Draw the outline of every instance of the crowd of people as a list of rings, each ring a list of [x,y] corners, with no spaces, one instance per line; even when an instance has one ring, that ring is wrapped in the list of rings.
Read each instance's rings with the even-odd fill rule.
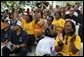
[[[75,5],[69,5],[71,4],[64,6],[66,7],[62,7],[58,5],[57,4],[55,8],[53,8],[50,4],[49,9],[41,9],[39,8],[35,9],[31,9],[31,13],[28,8],[26,11],[24,10],[21,12],[16,9],[10,12],[8,11],[10,10],[6,10],[2,12],[1,13],[1,50],[2,56],[10,56],[10,54],[16,54],[18,56],[28,56],[26,55],[30,52],[32,52],[33,46],[36,46],[35,51],[33,55],[36,56],[79,56],[79,52],[81,47],[81,43],[83,39],[83,6],[81,6],[76,3]]]

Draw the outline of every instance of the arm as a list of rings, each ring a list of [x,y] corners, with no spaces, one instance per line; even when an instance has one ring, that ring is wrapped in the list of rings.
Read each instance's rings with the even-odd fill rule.
[[[4,41],[6,42],[1,42],[1,46],[4,45],[6,45],[8,43],[8,39],[6,40]]]
[[[27,45],[25,44],[22,44],[18,45],[13,45],[12,50],[14,50],[18,48],[25,47]]]
[[[20,43],[19,48],[22,47],[26,47],[26,44],[24,43],[22,44],[21,45]]]
[[[63,36],[59,34],[56,38],[55,43],[55,49],[57,52],[61,50],[62,50],[63,44],[62,39],[60,39],[60,36]]]
[[[79,51],[76,47],[74,43],[72,42],[70,44],[71,46],[71,50],[73,54],[74,52],[74,54]]]
[[[55,46],[55,49],[58,53],[58,51],[62,50],[63,44],[63,42],[61,41],[59,41],[57,46]]]
[[[70,42],[70,45],[72,53],[74,53],[74,54],[78,52],[80,50],[81,46],[81,41],[79,36],[75,35],[75,37],[74,35]]]
[[[61,48],[58,44],[56,47],[55,45],[55,51],[57,52],[61,50],[62,50],[62,46]]]

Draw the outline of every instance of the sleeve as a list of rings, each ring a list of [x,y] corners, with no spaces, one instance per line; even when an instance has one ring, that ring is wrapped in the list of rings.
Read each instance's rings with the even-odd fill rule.
[[[5,28],[4,27],[4,23],[2,21],[1,23],[1,29]]]
[[[41,40],[40,40],[36,47],[36,52],[40,51],[42,45],[41,44]]]
[[[54,45],[55,41],[55,38],[52,43],[52,51],[55,51]]]
[[[57,46],[59,41],[59,37],[57,35],[55,42],[54,41],[54,46]]]
[[[53,19],[52,25],[55,25],[55,21]]]
[[[80,50],[81,46],[81,40],[79,36],[77,36],[75,42],[74,43],[76,48]]]

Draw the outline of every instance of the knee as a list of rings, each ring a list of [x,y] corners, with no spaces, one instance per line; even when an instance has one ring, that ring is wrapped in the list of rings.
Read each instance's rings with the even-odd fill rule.
[[[10,49],[6,48],[8,47],[3,47],[2,50],[2,55],[5,56],[9,56],[10,53]]]
[[[21,51],[21,56],[26,56],[28,51],[28,49],[26,48],[22,48]]]
[[[21,52],[28,52],[28,49],[27,48],[23,48],[22,47]]]
[[[4,47],[3,46],[2,51],[10,51],[10,49],[6,47]]]

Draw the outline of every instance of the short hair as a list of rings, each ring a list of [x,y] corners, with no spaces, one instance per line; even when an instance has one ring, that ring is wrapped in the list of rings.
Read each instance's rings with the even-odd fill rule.
[[[43,11],[39,9],[37,9],[33,12],[37,12],[41,14],[41,18],[43,18]]]
[[[56,8],[59,8],[61,6],[57,5],[56,4]]]
[[[53,16],[49,16],[53,22],[54,17]]]
[[[57,34],[55,33],[52,34],[52,33],[49,28],[47,28],[44,33],[44,35],[52,38],[56,37]]]
[[[14,13],[13,12],[9,12],[11,13],[7,13],[9,14],[9,18],[11,19],[11,15],[15,16],[14,15]]]
[[[55,12],[54,16],[55,15],[57,14],[55,13],[58,13],[61,18],[61,13],[60,12]]]
[[[44,36],[48,36],[51,37],[51,33],[49,29],[50,28],[47,28],[44,33],[46,35]]]
[[[30,22],[34,20],[33,19],[32,15],[28,15],[29,17]]]
[[[17,30],[20,29],[22,30],[22,29],[21,26],[17,25],[15,25],[13,29],[13,30]]]

